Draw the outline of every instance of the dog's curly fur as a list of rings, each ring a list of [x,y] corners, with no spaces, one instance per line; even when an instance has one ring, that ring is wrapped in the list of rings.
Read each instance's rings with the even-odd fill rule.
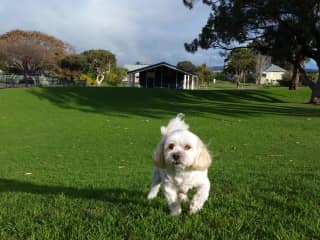
[[[179,215],[181,212],[181,201],[188,201],[187,193],[190,189],[195,188],[197,192],[196,193],[191,201],[190,206],[189,213],[193,214],[200,210],[208,198],[210,189],[210,182],[207,175],[208,169],[211,164],[212,160],[207,148],[200,138],[188,130],[189,126],[183,120],[184,115],[180,113],[175,118],[171,119],[166,127],[161,127],[161,133],[163,136],[154,153],[154,167],[151,187],[148,195],[148,199],[152,199],[156,197],[159,191],[160,186],[162,185],[164,194],[166,198],[172,215]]]

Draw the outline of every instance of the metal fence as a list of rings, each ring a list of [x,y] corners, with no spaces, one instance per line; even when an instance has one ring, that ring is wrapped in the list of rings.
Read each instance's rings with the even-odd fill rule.
[[[0,88],[21,87],[31,87],[35,86],[40,87],[63,86],[72,86],[85,87],[86,85],[86,81],[84,80],[72,80],[62,79],[54,77],[50,77],[42,75],[38,75],[30,76],[27,80],[26,78],[25,80],[23,75],[10,74],[0,74]]]

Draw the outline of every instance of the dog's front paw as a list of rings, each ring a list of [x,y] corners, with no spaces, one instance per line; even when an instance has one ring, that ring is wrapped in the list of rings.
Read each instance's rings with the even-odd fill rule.
[[[150,200],[154,199],[157,195],[157,192],[151,191],[150,191],[147,196],[147,199]]]
[[[179,199],[179,201],[183,202],[187,202],[189,200],[187,195],[184,193],[179,193],[178,197]]]
[[[181,208],[179,209],[173,210],[172,209],[170,213],[171,215],[172,216],[176,216],[180,215],[182,211]]]
[[[189,211],[189,215],[192,215],[198,212],[201,208],[201,207],[197,205],[199,204],[194,203],[193,201],[190,205]]]
[[[170,210],[171,217],[172,216],[177,216],[181,214],[182,210],[180,205],[178,204],[173,204],[169,206]]]

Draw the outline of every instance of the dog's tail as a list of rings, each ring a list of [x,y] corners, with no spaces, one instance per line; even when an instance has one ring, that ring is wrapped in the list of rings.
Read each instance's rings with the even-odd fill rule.
[[[161,133],[163,136],[167,136],[171,134],[173,131],[182,130],[187,130],[189,129],[189,125],[185,123],[183,117],[184,119],[184,114],[180,113],[179,113],[176,117],[170,120],[167,126],[162,126],[161,129]]]

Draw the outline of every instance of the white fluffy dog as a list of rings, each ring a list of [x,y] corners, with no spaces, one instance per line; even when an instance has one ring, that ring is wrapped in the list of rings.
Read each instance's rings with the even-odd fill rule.
[[[194,214],[202,208],[209,195],[210,185],[207,172],[212,160],[210,155],[206,147],[199,137],[189,131],[189,127],[183,120],[184,115],[180,113],[176,118],[171,119],[166,127],[161,127],[161,132],[163,136],[154,153],[154,166],[152,183],[148,195],[148,199],[152,199],[156,197],[159,191],[160,185],[162,184],[164,194],[168,203],[172,215],[179,215],[181,212],[181,202],[188,200],[187,194],[188,190],[195,188],[197,191],[191,201],[190,206],[189,213]]]

